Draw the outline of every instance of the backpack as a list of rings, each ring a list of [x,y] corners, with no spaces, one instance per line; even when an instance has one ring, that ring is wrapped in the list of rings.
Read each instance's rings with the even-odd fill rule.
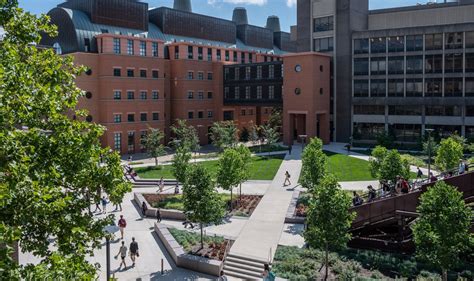
[[[126,227],[127,223],[126,223],[125,219],[120,219],[118,223],[119,227]]]

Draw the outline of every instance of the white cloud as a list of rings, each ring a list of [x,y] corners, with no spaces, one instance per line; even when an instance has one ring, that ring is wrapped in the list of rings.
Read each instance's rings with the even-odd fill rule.
[[[296,5],[297,0],[288,0],[286,1],[287,3],[288,8],[289,7],[294,7],[292,6]]]
[[[235,4],[254,5],[262,6],[266,4],[267,4],[268,0],[207,0],[208,4],[213,5],[214,5],[220,2]]]

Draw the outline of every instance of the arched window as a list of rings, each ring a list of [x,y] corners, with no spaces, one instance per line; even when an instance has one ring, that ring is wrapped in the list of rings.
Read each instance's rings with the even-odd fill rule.
[[[53,44],[53,48],[56,54],[61,55],[62,53],[62,49],[59,43],[57,43],[57,42]]]

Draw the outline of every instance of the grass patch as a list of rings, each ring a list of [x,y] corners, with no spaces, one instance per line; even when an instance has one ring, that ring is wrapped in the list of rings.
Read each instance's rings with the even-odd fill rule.
[[[129,165],[140,165],[145,163],[143,162],[138,161],[136,162],[130,162]]]
[[[250,180],[273,180],[283,160],[284,156],[283,154],[281,155],[274,155],[266,157],[257,156],[252,158],[250,165]],[[171,165],[163,165],[165,166],[139,168],[135,169],[138,174],[140,178],[147,179],[159,179],[162,177],[165,179],[174,179]],[[215,178],[217,173],[218,167],[218,160],[211,160],[213,161],[197,162],[196,165],[204,166]]]
[[[323,151],[328,157],[328,171],[336,176],[339,181],[360,181],[377,180],[371,176],[369,169],[369,162],[364,160],[348,156],[343,154],[339,154],[327,151]]]
[[[257,146],[249,147],[249,150],[253,153],[265,153],[272,152],[287,151],[288,149],[288,147],[287,146],[275,145],[271,146],[265,145],[259,145]]]

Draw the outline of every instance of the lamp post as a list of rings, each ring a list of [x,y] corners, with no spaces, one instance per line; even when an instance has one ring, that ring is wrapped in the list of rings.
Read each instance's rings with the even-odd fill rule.
[[[428,178],[430,182],[431,180],[431,144],[431,133],[435,130],[433,129],[425,129],[425,130],[428,134]]]
[[[119,231],[119,227],[115,225],[109,225],[105,227],[104,226],[103,231],[107,234],[106,237],[106,271],[107,281],[110,280],[111,275],[110,264],[110,236],[118,231]]]

